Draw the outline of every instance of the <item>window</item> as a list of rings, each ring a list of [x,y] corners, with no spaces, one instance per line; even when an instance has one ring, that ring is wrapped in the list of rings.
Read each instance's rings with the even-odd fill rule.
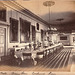
[[[43,41],[43,30],[41,30],[41,41]]]
[[[0,20],[2,21],[6,21],[6,8],[1,6],[0,7]]]
[[[37,23],[37,30],[39,30],[39,23]]]
[[[75,35],[73,38],[73,42],[75,42]]]
[[[20,42],[22,43],[26,43],[30,41],[30,22],[27,21],[20,18]]]
[[[35,30],[35,26],[32,26],[32,41],[35,42],[36,31]]]
[[[17,42],[18,40],[18,20],[11,18],[10,19],[10,42]]]
[[[67,36],[62,36],[61,35],[60,40],[67,40]]]

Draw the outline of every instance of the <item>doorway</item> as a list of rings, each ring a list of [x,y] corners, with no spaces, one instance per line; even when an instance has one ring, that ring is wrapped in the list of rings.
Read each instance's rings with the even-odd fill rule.
[[[0,27],[0,57],[5,55],[6,53],[6,28],[4,28]]]

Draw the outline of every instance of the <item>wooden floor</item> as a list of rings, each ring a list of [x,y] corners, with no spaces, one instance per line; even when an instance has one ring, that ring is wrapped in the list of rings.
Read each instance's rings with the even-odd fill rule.
[[[3,71],[1,70],[10,71],[54,71],[59,72],[57,71],[61,72],[60,71],[66,72],[70,72],[71,71],[72,63],[72,54],[74,54],[70,51],[72,51],[72,48],[68,47],[70,48],[66,47],[68,48],[65,48],[58,52],[48,56],[41,60],[38,60],[38,63],[35,67],[32,63],[32,60],[26,60],[19,66],[16,65],[14,61],[12,62],[8,61],[4,61],[0,63],[0,70]]]

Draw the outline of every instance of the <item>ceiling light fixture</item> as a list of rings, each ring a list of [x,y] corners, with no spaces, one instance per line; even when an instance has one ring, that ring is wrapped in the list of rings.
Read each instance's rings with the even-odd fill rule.
[[[46,1],[42,4],[45,6],[49,8],[49,28],[51,31],[50,19],[50,7],[54,5],[56,3],[53,1]]]

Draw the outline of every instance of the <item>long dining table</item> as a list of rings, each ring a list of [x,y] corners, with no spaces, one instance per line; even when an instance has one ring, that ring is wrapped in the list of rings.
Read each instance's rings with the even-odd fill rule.
[[[40,48],[36,50],[26,50],[21,47],[19,47],[15,48],[15,50],[14,54],[15,58],[21,58],[22,61],[26,59],[28,59],[32,58],[34,61],[35,63],[35,58],[39,58],[40,59],[47,56],[52,53],[52,55],[55,51],[56,52],[62,48],[63,48],[63,44],[61,43],[57,43],[59,44],[55,44],[46,48]]]

